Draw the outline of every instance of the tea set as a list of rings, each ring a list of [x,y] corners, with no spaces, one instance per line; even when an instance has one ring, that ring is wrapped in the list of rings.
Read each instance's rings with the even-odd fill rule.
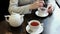
[[[10,24],[10,26],[12,26],[12,27],[17,27],[20,26],[23,22],[24,21],[24,15],[21,15],[17,13],[14,13],[13,11],[11,15],[5,15],[5,19]],[[26,31],[31,34],[39,34],[39,33],[43,32],[43,27],[41,24],[38,20],[32,20],[28,22],[28,25],[26,27]],[[45,17],[48,16],[47,8],[44,7],[38,8],[38,11],[35,12],[36,15],[40,17]],[[32,26],[31,23],[33,23]],[[41,9],[41,8],[43,8]],[[34,23],[33,22],[34,22]]]
[[[24,15],[21,15],[17,13],[14,13],[13,11],[11,15],[5,15],[5,20],[9,23],[10,26],[12,26],[12,27],[19,27],[20,25],[22,25],[23,22],[24,20],[23,16],[24,17]],[[28,33],[30,33],[30,34],[35,34],[35,33],[38,33],[38,34],[41,33],[43,31],[43,27],[41,24],[38,20],[31,20],[26,27],[26,30]],[[33,24],[32,22],[34,22]],[[34,25],[34,26],[31,26]],[[31,24],[32,23],[32,25]],[[36,23],[34,24],[34,23]],[[38,26],[37,26],[38,25]]]

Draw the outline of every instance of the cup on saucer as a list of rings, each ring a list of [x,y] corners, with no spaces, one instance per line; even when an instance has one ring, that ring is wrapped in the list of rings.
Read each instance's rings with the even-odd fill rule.
[[[31,20],[28,24],[30,28],[30,30],[32,30],[34,32],[38,29],[41,24],[40,23],[38,20]]]
[[[33,20],[29,21],[27,26],[26,29],[28,33],[33,34],[38,33],[38,34],[42,32],[43,32],[43,26],[41,26],[41,23],[37,20]]]
[[[38,15],[42,15],[40,16],[44,15],[43,16],[47,14],[48,12],[47,13],[47,8],[45,7],[40,7],[42,8],[38,8]]]
[[[38,12],[37,10],[35,14],[40,17],[44,17],[48,16],[47,8],[45,7],[40,7],[39,9],[38,7]]]

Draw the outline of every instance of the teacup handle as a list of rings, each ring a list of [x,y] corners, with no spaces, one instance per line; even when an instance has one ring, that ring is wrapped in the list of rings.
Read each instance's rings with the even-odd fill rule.
[[[8,23],[10,21],[6,18],[11,16],[10,15],[5,15],[5,19]]]

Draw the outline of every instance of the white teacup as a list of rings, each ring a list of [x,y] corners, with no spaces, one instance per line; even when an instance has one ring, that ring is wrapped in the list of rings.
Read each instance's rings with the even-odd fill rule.
[[[42,15],[47,14],[47,8],[43,7],[39,8],[38,9],[38,15]]]
[[[30,30],[34,32],[38,30],[41,24],[40,23],[38,20],[30,20],[32,21],[28,22],[28,24],[30,28]]]

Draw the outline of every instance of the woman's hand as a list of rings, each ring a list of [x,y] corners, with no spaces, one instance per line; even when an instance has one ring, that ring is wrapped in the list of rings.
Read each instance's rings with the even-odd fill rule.
[[[52,5],[49,5],[48,8],[48,13],[52,13],[53,9]]]
[[[28,7],[31,9],[36,9],[40,7],[43,7],[44,1],[42,0],[40,1],[38,0],[36,1]]]

